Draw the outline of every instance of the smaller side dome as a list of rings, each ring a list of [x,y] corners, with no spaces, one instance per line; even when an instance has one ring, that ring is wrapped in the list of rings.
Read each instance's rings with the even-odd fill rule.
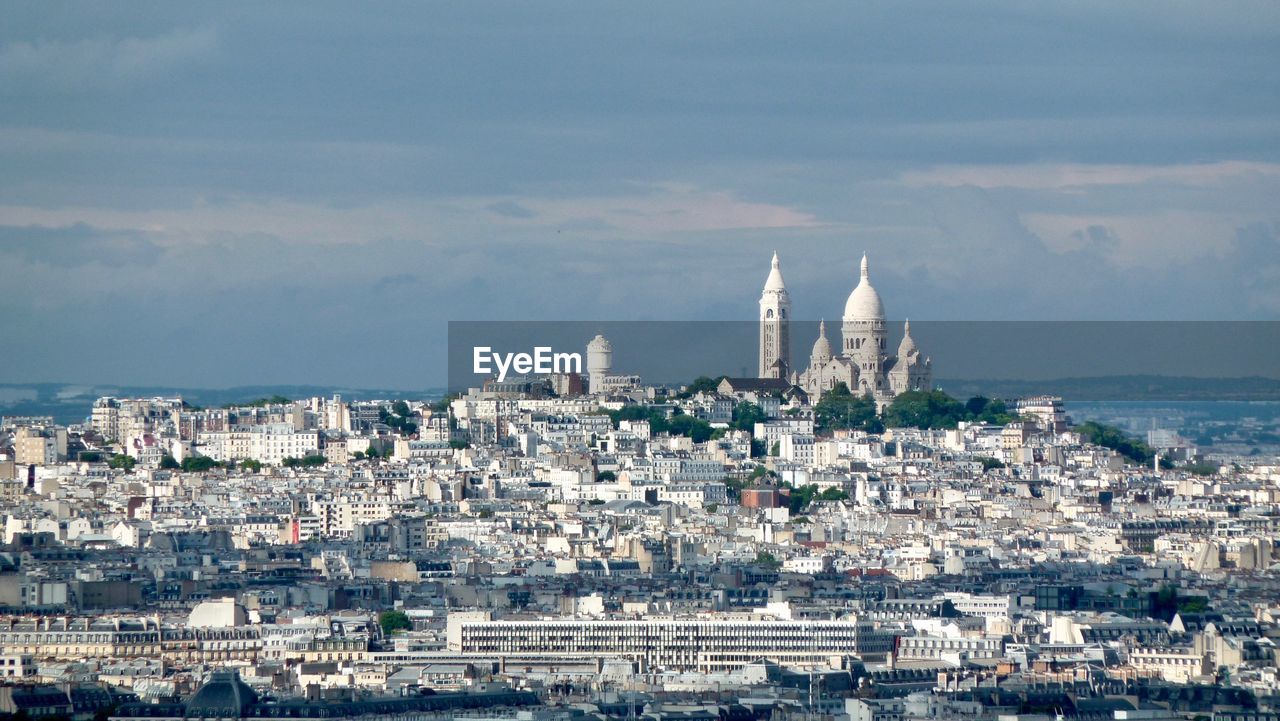
[[[899,359],[906,359],[919,352],[911,335],[909,319],[904,324],[904,336],[898,348],[897,355]]]
[[[820,322],[820,333],[818,338],[815,342],[811,354],[811,363],[818,364],[828,362],[833,356],[833,351],[830,343],[826,336],[825,329],[825,319]]]

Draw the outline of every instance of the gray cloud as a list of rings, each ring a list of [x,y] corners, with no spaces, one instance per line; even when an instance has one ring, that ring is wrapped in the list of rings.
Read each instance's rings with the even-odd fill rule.
[[[518,203],[511,201],[501,201],[486,206],[486,209],[498,215],[509,218],[526,219],[535,217],[536,213]]]
[[[152,37],[96,35],[74,40],[52,40],[44,38],[11,41],[0,46],[0,82],[28,89],[32,94],[57,93],[94,93],[148,81],[165,76],[194,62],[208,59],[217,48],[219,36],[211,27],[192,30],[177,29]]]
[[[770,253],[779,250],[800,316],[835,318],[866,250],[891,315],[925,319],[1280,318],[1276,196],[1280,193],[1280,96],[1268,91],[1280,56],[1280,5],[1175,3],[1158,14],[1098,1],[1050,8],[996,0],[975,5],[820,3],[800,9],[768,3],[543,3],[389,4],[376,14],[339,2],[97,5],[15,2],[0,29],[0,305],[7,321],[6,379],[215,385],[279,381],[428,386],[448,318],[750,318]],[[401,353],[350,353],[392,337]],[[120,343],[121,326],[152,342]]]
[[[144,268],[152,266],[164,251],[141,232],[128,231],[118,232],[103,231],[81,223],[64,227],[28,226],[24,227],[0,226],[0,255],[54,268],[65,268],[96,264],[110,268]]]

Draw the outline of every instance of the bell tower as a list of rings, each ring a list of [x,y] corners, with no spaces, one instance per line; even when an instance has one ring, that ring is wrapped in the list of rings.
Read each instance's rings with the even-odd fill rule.
[[[782,277],[778,255],[774,252],[770,269],[760,300],[759,353],[759,378],[789,378],[791,369],[790,360],[789,326],[791,315],[790,299]]]

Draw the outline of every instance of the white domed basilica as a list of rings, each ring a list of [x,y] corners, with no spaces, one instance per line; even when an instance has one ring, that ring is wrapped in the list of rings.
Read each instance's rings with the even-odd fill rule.
[[[900,393],[910,390],[930,390],[932,381],[932,362],[920,353],[911,335],[909,321],[904,324],[904,334],[895,355],[887,352],[886,316],[881,298],[870,282],[868,262],[864,254],[861,263],[861,277],[845,304],[841,328],[841,342],[838,354],[827,336],[825,322],[820,323],[818,337],[813,346],[807,369],[800,373],[792,369],[789,357],[789,323],[791,319],[790,299],[782,277],[776,252],[760,301],[760,377],[790,380],[791,384],[802,389],[813,403],[825,392],[843,382],[854,393],[871,394],[882,407]]]

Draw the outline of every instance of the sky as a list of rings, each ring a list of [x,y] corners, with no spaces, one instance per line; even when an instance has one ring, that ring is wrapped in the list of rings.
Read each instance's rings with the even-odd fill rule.
[[[5,2],[0,39],[0,380],[209,387],[286,382],[414,389],[442,385],[448,320],[751,320],[773,251],[779,252],[797,318],[838,318],[865,252],[890,317],[936,320],[1280,320],[1280,5],[1270,0],[1221,3],[833,2],[630,2],[118,3]]]

